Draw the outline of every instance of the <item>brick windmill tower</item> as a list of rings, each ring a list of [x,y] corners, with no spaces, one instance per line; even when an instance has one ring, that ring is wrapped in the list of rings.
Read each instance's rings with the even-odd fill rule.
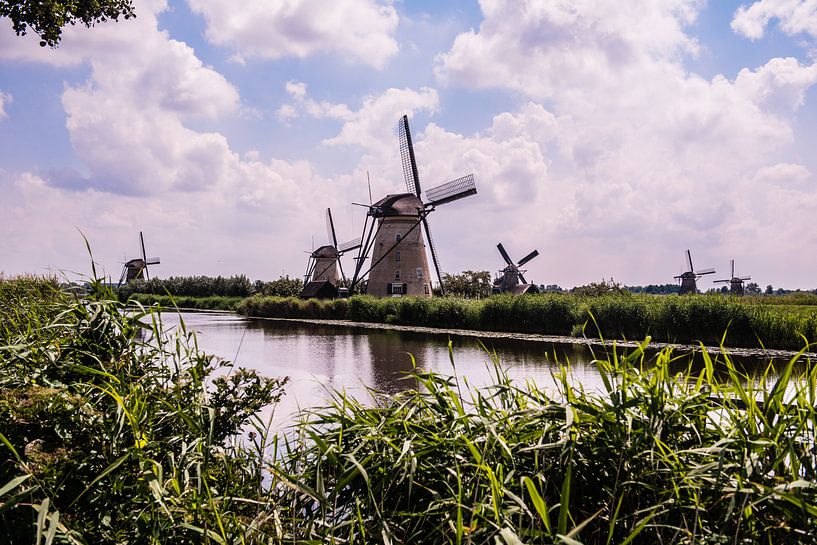
[[[432,260],[441,292],[443,288],[438,256],[429,227],[427,216],[439,206],[473,195],[477,193],[474,178],[471,174],[426,191],[424,200],[407,116],[403,115],[398,126],[401,157],[407,192],[388,195],[373,204],[367,205],[368,210],[363,230],[362,244],[356,262],[356,268],[350,287],[350,293],[365,282],[367,294],[377,296],[408,296],[432,297],[432,284],[426,252],[426,240],[431,253]],[[363,271],[364,262],[371,257],[369,270]]]

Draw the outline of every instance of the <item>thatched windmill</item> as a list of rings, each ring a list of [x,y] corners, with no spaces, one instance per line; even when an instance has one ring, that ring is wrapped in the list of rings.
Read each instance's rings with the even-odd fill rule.
[[[702,276],[715,273],[715,269],[712,268],[696,271],[694,269],[690,250],[686,250],[686,257],[688,270],[680,275],[673,277],[680,282],[679,295],[690,294],[698,294],[697,282]]]
[[[124,265],[119,281],[119,286],[124,282],[129,283],[135,280],[149,280],[148,265],[160,265],[160,258],[156,257],[148,258],[147,259],[143,234],[140,230],[139,237],[140,237],[141,257],[129,260]]]
[[[751,276],[739,277],[735,275],[735,261],[731,260],[731,279],[716,280],[712,283],[726,283],[730,284],[730,294],[732,295],[741,296],[745,294],[744,285],[744,281],[751,280]]]
[[[523,276],[525,271],[520,268],[539,255],[538,250],[534,250],[521,259],[516,263],[513,262],[505,250],[503,245],[500,243],[496,246],[507,265],[501,271],[502,275],[494,282],[494,293],[509,293],[515,295],[519,295],[531,293],[538,293],[540,289],[534,284],[528,284]]]
[[[437,278],[443,291],[439,259],[429,227],[427,216],[439,206],[473,195],[477,193],[474,178],[471,174],[426,191],[423,199],[408,119],[405,115],[399,121],[398,127],[401,157],[407,193],[390,194],[373,204],[365,205],[368,209],[362,237],[363,242],[356,260],[356,268],[350,287],[351,292],[368,277],[365,293],[376,296],[432,296],[432,289],[423,231],[429,246]],[[364,262],[371,257],[369,270],[363,271]]]

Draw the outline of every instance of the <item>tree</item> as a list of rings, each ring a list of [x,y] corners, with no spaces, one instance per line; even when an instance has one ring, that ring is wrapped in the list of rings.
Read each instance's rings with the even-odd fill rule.
[[[766,294],[770,295],[774,293],[774,289],[772,285],[770,284],[766,286],[765,293]]]
[[[745,287],[745,292],[751,294],[759,294],[761,293],[761,289],[757,283],[755,282],[749,282]]]
[[[481,298],[489,296],[492,292],[492,285],[491,276],[489,271],[476,271],[466,270],[462,274],[454,275],[443,273],[443,283],[447,293],[454,295],[471,298]]]
[[[40,45],[56,47],[60,41],[63,27],[68,24],[74,25],[78,22],[90,27],[99,22],[103,22],[110,19],[116,21],[121,17],[128,19],[135,17],[132,0],[68,0],[60,2],[52,0],[0,0],[0,17],[10,17],[16,35],[25,35],[29,29],[41,38]]]

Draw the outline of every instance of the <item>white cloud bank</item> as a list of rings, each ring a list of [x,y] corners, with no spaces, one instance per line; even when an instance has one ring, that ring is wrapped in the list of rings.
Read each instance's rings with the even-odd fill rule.
[[[516,164],[520,165],[519,173],[506,169],[498,179],[483,176],[483,185],[500,183],[492,198],[501,204],[501,196],[516,194],[517,210],[507,220],[505,231],[512,232],[521,247],[546,244],[560,256],[551,263],[531,263],[540,279],[573,277],[578,283],[611,274],[631,275],[628,282],[662,281],[660,271],[677,260],[679,271],[664,271],[666,281],[680,271],[680,259],[674,260],[688,246],[699,247],[724,261],[763,252],[788,253],[789,261],[805,263],[802,232],[782,227],[774,214],[804,224],[816,212],[814,186],[803,183],[803,177],[812,175],[792,155],[794,116],[817,80],[817,64],[802,64],[796,58],[773,58],[760,67],[742,69],[733,80],[721,75],[708,80],[686,70],[684,61],[699,45],[686,31],[705,3],[696,0],[638,3],[638,5],[616,1],[518,2],[509,0],[481,0],[484,20],[478,29],[459,34],[449,51],[438,56],[436,69],[438,79],[451,87],[502,89],[522,94],[533,102],[508,118],[520,129],[518,137],[532,146],[515,145]],[[797,190],[800,207],[793,217],[783,203]],[[787,186],[785,198],[779,187],[779,175],[795,176],[799,182]],[[509,151],[494,144],[486,153],[498,158]],[[479,149],[480,137],[465,140],[463,147]],[[497,116],[488,135],[495,139],[502,116]],[[547,122],[528,122],[529,116],[546,114]],[[771,185],[767,169],[776,167],[777,181]],[[638,270],[625,263],[638,255]],[[529,132],[544,126],[545,136]],[[778,207],[767,214],[765,206]]]
[[[759,0],[748,6],[742,4],[736,11],[730,26],[735,32],[753,40],[763,38],[767,27],[773,19],[777,19],[779,28],[788,35],[806,34],[817,39],[817,0]]]
[[[192,10],[204,16],[207,24],[206,36],[212,43],[233,48],[237,53],[239,59],[248,58],[277,59],[290,56],[302,58],[319,53],[336,53],[380,69],[399,51],[394,35],[398,22],[398,15],[393,6],[370,0],[334,0],[326,3],[307,0],[241,0],[240,5],[220,0],[187,0]]]

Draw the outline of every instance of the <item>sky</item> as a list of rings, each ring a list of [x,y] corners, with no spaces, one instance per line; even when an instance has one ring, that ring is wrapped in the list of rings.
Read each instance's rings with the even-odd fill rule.
[[[473,172],[479,194],[438,208],[428,217],[443,271],[498,270],[504,265],[495,245],[500,241],[515,260],[537,248],[541,255],[527,265],[529,281],[568,287],[611,278],[626,285],[665,284],[684,271],[684,252],[690,248],[696,268],[717,268],[698,287],[710,288],[712,279],[729,277],[729,261],[762,286],[817,289],[817,0],[484,0],[480,1],[300,0],[135,0],[136,19],[66,29],[59,49],[39,48],[37,36],[16,37],[7,19],[0,19],[0,270],[4,275],[58,273],[71,278],[92,273],[86,237],[98,272],[117,280],[124,260],[139,256],[138,232],[143,230],[148,254],[162,258],[152,275],[242,275],[265,280],[304,274],[309,249],[326,243],[324,210],[331,206],[339,240],[360,237],[365,211],[368,172],[374,199],[404,190],[396,124],[404,113],[410,118],[422,187],[426,189]]]

